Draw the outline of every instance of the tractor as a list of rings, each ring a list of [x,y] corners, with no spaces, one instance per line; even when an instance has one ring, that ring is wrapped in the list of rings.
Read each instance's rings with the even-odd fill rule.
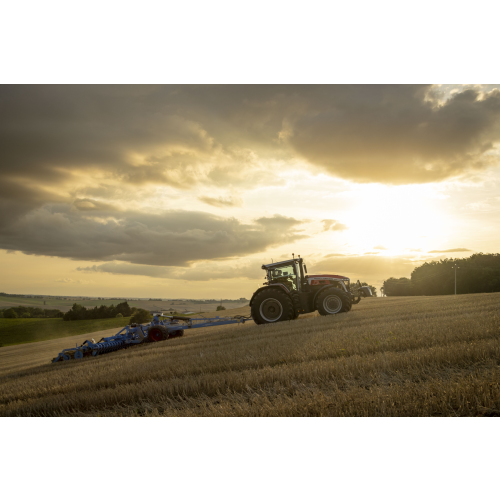
[[[262,269],[266,272],[266,283],[254,293],[250,302],[251,315],[256,324],[262,324],[293,320],[301,314],[309,313],[317,310],[321,315],[332,315],[350,311],[353,304],[359,303],[362,297],[369,297],[373,294],[368,286],[361,286],[359,280],[351,290],[350,279],[344,276],[332,274],[308,275],[307,268],[300,255],[296,259],[292,253],[293,259],[284,261],[262,265]]]

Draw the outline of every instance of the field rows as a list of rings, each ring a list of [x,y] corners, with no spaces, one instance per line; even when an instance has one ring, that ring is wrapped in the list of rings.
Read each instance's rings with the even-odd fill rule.
[[[0,415],[11,416],[99,415],[104,416],[244,416],[369,415],[456,416],[493,415],[500,411],[500,293],[463,296],[394,298],[364,300],[349,313],[331,317],[310,317],[275,325],[258,326],[250,324],[194,330],[184,337],[157,344],[145,345],[92,359],[40,366],[0,372]]]
[[[69,311],[75,302],[87,308],[91,308],[103,305],[108,306],[115,305],[127,299],[80,299],[76,298],[70,299],[45,298],[43,299],[24,297],[0,296],[0,309],[4,309],[17,306],[36,307],[43,309],[58,309],[64,312]],[[149,311],[164,312],[175,310],[179,313],[189,311],[209,311],[214,312],[219,304],[218,302],[214,303],[200,303],[194,300],[127,300],[131,307],[143,308]],[[229,302],[223,301],[222,304],[227,309],[238,308],[242,304],[238,302]]]

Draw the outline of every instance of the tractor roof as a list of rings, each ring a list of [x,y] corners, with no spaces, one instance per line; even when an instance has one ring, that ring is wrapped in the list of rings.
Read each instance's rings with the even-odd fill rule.
[[[285,265],[294,263],[294,262],[298,263],[302,261],[304,259],[300,258],[295,258],[297,259],[292,259],[269,264],[266,264],[262,265],[262,269],[271,269],[277,267],[281,267]]]

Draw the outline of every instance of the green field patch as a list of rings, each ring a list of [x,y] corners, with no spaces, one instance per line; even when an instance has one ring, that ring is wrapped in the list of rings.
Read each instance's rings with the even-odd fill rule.
[[[122,328],[128,324],[130,318],[111,318],[90,320],[70,321],[64,321],[60,318],[52,318],[48,319],[42,318],[12,319],[0,318],[0,346],[4,346],[35,342],[94,332],[114,328]]]
[[[71,307],[73,303],[77,303],[87,307],[93,307],[103,305],[109,306],[117,304],[124,301],[115,299],[114,300],[106,299],[102,300],[94,299],[74,299],[64,300],[52,298],[47,298],[43,299],[35,298],[4,296],[0,296],[0,307],[10,307],[8,306],[4,306],[3,303],[13,303],[21,305],[36,307],[44,306],[53,308],[64,307]]]

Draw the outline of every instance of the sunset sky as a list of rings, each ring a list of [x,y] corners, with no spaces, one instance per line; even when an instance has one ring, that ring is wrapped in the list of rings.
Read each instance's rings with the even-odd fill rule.
[[[0,291],[9,293],[180,298],[248,298],[263,280],[262,264],[291,257],[292,252],[305,257],[310,273],[324,272],[339,273],[380,287],[385,278],[409,276],[414,267],[432,259],[466,257],[476,252],[500,252],[500,87],[496,85],[227,85],[108,86],[4,85],[0,89]]]

